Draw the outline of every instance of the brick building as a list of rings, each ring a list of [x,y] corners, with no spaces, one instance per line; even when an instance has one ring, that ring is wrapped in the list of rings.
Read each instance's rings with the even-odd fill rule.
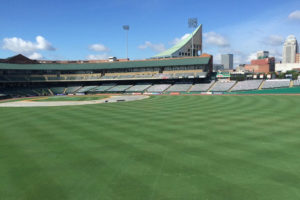
[[[252,60],[250,65],[245,65],[245,71],[247,71],[257,73],[265,73],[274,72],[275,70],[275,58],[273,57],[269,57],[271,58],[266,58],[262,59]]]

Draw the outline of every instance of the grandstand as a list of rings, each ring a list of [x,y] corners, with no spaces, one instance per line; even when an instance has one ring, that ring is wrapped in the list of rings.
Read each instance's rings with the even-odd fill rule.
[[[116,86],[115,86],[107,90],[107,92],[117,92],[115,93],[120,92],[121,92],[121,93],[126,91],[128,89],[132,87],[134,85],[118,85]]]
[[[266,80],[263,86],[262,85],[262,89],[278,88],[280,88],[289,87],[290,85],[290,80],[288,79],[275,79],[273,80]]]
[[[210,91],[215,92],[224,92],[228,91],[233,87],[236,82],[234,81],[217,81]]]
[[[206,92],[208,91],[211,86],[212,88],[212,85],[216,82],[214,81],[209,82],[211,83],[194,84],[190,90],[190,92]]]
[[[147,88],[151,87],[152,84],[148,84],[144,83],[146,84],[138,84],[134,86],[129,88],[129,89],[126,90],[126,92],[144,92]]]
[[[300,86],[300,79],[296,79],[298,80],[294,80],[293,85],[296,86]]]
[[[176,83],[170,87],[167,91],[168,92],[188,92],[188,90],[192,87],[192,83]]]
[[[172,85],[170,84],[155,84],[146,90],[148,91],[146,92],[157,93],[162,93],[166,90]]]
[[[262,84],[262,80],[244,80],[246,81],[241,81],[236,84],[231,91],[239,91],[256,90],[260,88],[258,87]]]

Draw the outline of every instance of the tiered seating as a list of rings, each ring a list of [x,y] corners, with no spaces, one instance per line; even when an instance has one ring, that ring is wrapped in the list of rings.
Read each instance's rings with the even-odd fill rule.
[[[195,74],[194,76],[194,73],[176,73],[176,74],[172,76],[175,78],[194,78]]]
[[[75,80],[73,81],[78,80],[83,80],[86,78],[83,76],[68,76],[67,75],[66,80]]]
[[[115,84],[103,84],[103,85],[96,87],[88,91],[94,93],[100,92],[104,92],[115,86]]]
[[[151,78],[154,76],[151,74],[147,74],[143,75],[135,75],[135,78]]]
[[[160,93],[165,91],[165,90],[171,86],[170,84],[156,84],[154,85],[147,89],[149,90],[146,91],[151,92],[156,92]]]
[[[46,96],[50,95],[50,93],[48,89],[49,88],[34,88],[33,91],[37,94],[39,95],[37,96]]]
[[[143,92],[144,91],[152,85],[150,84],[140,84],[136,85],[126,90],[126,92]]]
[[[292,85],[296,86],[300,86],[300,80],[298,79],[299,80],[294,80],[294,84]]]
[[[26,82],[29,80],[24,76],[8,76],[6,77],[9,81],[14,82]]]
[[[176,83],[170,87],[167,91],[168,92],[186,92],[191,88],[192,84],[190,83]]]
[[[206,78],[207,76],[207,72],[196,72],[195,75],[196,78]]]
[[[99,79],[106,80],[115,79],[119,76],[106,75],[104,76],[103,76]]]
[[[0,76],[0,82],[4,82],[8,81],[4,76]]]
[[[68,87],[65,92],[67,94],[73,94],[82,87],[80,86],[70,86],[72,87]]]
[[[30,79],[28,80],[35,82],[36,81],[37,82],[42,81],[46,81],[45,77],[43,76],[33,76],[28,78]]]
[[[107,90],[109,92],[123,92],[127,90],[128,89],[134,85],[118,85],[114,87]]]
[[[50,89],[53,93],[54,94],[64,94],[65,87],[51,87]]]
[[[213,92],[224,92],[229,90],[236,82],[234,81],[218,81],[211,90]]]
[[[167,79],[172,78],[173,74],[162,74],[161,73],[153,75],[153,78],[162,79]]]
[[[98,87],[96,86],[85,86],[83,87],[82,87],[78,90],[75,92],[80,93],[84,93],[89,91],[92,90],[92,89]]]
[[[262,80],[244,80],[246,81],[241,81],[237,83],[231,91],[242,91],[253,90],[257,90],[261,84],[262,82]]]
[[[290,80],[288,79],[276,79],[272,80],[266,80],[262,88],[263,89],[278,88],[280,88],[289,87],[290,83]]]
[[[135,77],[134,75],[122,75],[118,76],[118,79],[131,79]]]
[[[209,88],[213,85],[215,81],[210,82],[212,83],[204,83],[194,84],[190,91],[191,92],[204,92],[208,91]]]
[[[48,76],[48,80],[51,81],[64,80],[65,80],[65,77],[60,77],[52,76]]]
[[[100,79],[101,75],[90,75],[92,76],[88,76],[87,75],[86,80],[96,80]]]

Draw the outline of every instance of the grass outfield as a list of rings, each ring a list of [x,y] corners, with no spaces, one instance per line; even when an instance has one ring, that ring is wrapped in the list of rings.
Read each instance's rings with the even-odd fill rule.
[[[109,97],[104,95],[102,97],[102,95],[100,96],[52,96],[42,97],[34,98],[34,101],[85,101],[98,100],[103,99]]]
[[[118,200],[163,200],[167,199],[206,200],[293,200],[300,199],[300,105],[300,96],[156,96],[140,101],[80,106],[33,108],[0,108],[0,199],[9,200],[33,200],[60,199],[81,200],[85,199]]]

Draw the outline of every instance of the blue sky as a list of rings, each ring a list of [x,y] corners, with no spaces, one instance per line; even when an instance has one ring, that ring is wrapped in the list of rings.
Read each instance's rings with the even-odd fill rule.
[[[18,53],[22,53],[33,58],[54,59],[72,59],[105,58],[112,55],[121,58],[126,57],[126,46],[125,33],[121,25],[130,24],[129,39],[129,59],[139,59],[148,58],[169,47],[186,34],[193,31],[187,27],[187,18],[196,17],[199,23],[203,24],[204,42],[204,51],[214,55],[217,64],[222,53],[235,53],[235,64],[248,62],[257,50],[268,50],[280,60],[282,48],[282,42],[288,35],[293,34],[300,40],[300,0],[271,0],[263,2],[258,0],[247,1],[241,0],[213,0],[209,1],[193,0],[188,1],[176,0],[126,0],[50,0],[12,0],[6,1],[2,0],[0,16],[0,57],[4,58]]]

